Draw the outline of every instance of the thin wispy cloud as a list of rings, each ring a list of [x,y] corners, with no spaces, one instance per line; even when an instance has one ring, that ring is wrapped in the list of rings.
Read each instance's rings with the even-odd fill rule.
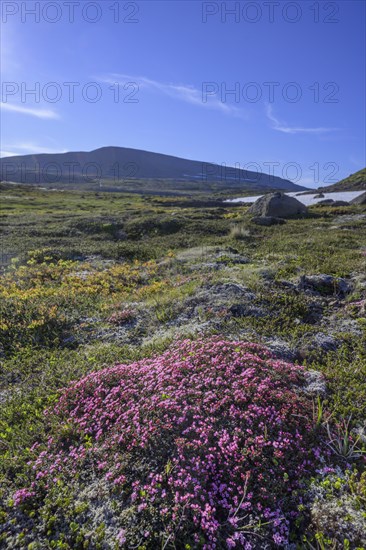
[[[5,145],[6,149],[1,151],[0,154],[1,157],[14,156],[28,154],[39,154],[37,153],[44,154],[65,153],[66,151],[65,149],[55,148],[51,148],[43,146],[33,142],[21,142],[23,143],[9,144]]]
[[[218,86],[213,83],[202,83],[202,89],[197,88],[192,85],[170,83],[166,83],[154,80],[141,76],[135,76],[123,74],[113,73],[99,79],[103,83],[124,85],[128,83],[132,83],[138,86],[138,90],[147,90],[159,93],[167,96],[173,99],[198,106],[203,108],[216,110],[228,115],[243,118],[247,118],[245,111],[233,105],[221,101]]]
[[[280,120],[274,115],[272,106],[268,104],[266,106],[266,115],[271,124],[271,128],[275,130],[283,133],[292,134],[322,134],[338,130],[338,128],[326,127],[304,127],[290,126],[286,123]]]
[[[15,156],[19,153],[4,150],[0,150],[0,158],[7,157]]]
[[[46,119],[59,119],[60,115],[56,111],[49,109],[42,109],[30,107],[26,107],[22,105],[17,104],[13,104],[1,102],[0,104],[0,108],[5,111],[32,116],[37,118]]]

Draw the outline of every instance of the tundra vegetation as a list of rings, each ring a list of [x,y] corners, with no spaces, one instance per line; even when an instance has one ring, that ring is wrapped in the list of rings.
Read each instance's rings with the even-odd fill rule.
[[[310,207],[308,216],[268,227],[253,224],[247,206],[210,204],[208,198],[141,196],[134,194],[45,190],[1,184],[2,255],[1,259],[0,490],[1,504],[0,546],[5,548],[114,549],[270,549],[275,548],[366,549],[366,206]]]

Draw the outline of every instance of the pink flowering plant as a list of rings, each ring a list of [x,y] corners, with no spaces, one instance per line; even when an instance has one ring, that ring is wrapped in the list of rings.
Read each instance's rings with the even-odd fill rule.
[[[299,390],[304,383],[303,368],[274,358],[268,350],[258,345],[212,338],[177,342],[162,355],[94,372],[66,389],[54,409],[47,411],[52,432],[47,444],[33,447],[34,459],[30,464],[34,476],[29,488],[22,488],[14,497],[14,504],[22,507],[28,498],[37,498],[40,506],[56,483],[88,483],[88,476],[95,476],[108,485],[111,497],[116,502],[114,523],[117,527],[114,544],[128,548],[144,543],[144,548],[239,548],[282,547],[288,543],[290,527],[295,520],[302,480],[316,470],[319,448],[315,445],[312,400]]]

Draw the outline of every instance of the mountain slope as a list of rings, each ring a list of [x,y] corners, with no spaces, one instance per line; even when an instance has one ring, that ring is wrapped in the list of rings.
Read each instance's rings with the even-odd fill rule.
[[[329,186],[319,188],[320,190],[329,192],[348,191],[357,191],[366,190],[366,168],[364,168],[342,180],[336,183]]]
[[[54,185],[60,183],[83,188],[92,183],[101,182],[109,186],[123,181],[160,180],[171,180],[171,186],[173,190],[177,182],[195,182],[197,188],[202,189],[202,183],[215,182],[219,190],[232,189],[282,189],[288,191],[299,191],[306,188],[294,184],[290,181],[276,176],[223,166],[207,162],[190,160],[163,154],[134,149],[118,147],[104,147],[90,152],[70,152],[59,154],[40,154],[9,157],[0,159],[0,175],[2,180],[21,183]],[[179,185],[180,189],[185,186]]]

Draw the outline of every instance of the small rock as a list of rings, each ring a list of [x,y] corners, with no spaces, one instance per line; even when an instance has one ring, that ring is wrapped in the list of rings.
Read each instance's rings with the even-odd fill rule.
[[[260,216],[256,217],[252,217],[251,222],[256,224],[257,225],[268,226],[281,224],[285,224],[286,220],[281,218],[270,216]]]
[[[357,499],[352,496],[345,494],[338,496],[333,495],[323,498],[315,499],[311,507],[311,515],[312,523],[316,530],[325,534],[326,537],[334,541],[334,548],[344,548],[344,541],[348,540],[348,548],[364,548],[366,545],[366,519],[365,515],[357,504]]]
[[[300,360],[316,358],[317,356],[321,355],[330,351],[335,351],[340,344],[335,338],[324,333],[320,332],[316,334],[305,334],[300,342],[298,346],[298,355]]]
[[[229,307],[229,311],[233,317],[237,318],[244,317],[262,317],[264,314],[263,310],[261,310],[261,308],[250,306],[246,304],[234,304]]]
[[[68,337],[64,339],[63,339],[62,343],[68,345],[73,344],[77,341],[75,337],[72,335]]]
[[[324,397],[327,392],[326,382],[323,374],[318,371],[310,369],[310,370],[304,372],[305,377],[306,381],[306,385],[303,389],[304,392],[309,395],[319,395]]]
[[[326,199],[322,200],[315,204],[322,206],[330,206],[334,207],[343,206],[349,206],[350,203],[346,202],[346,201],[329,199]]]
[[[335,200],[331,206],[333,207],[334,205],[334,207],[339,206],[349,206],[350,204],[349,202],[340,200],[337,200],[336,202]]]
[[[359,426],[354,429],[355,434],[356,432],[356,437],[359,437],[360,441],[364,444],[366,444],[366,424],[362,425],[364,426]]]
[[[239,284],[235,283],[218,283],[218,284],[211,286],[209,290],[214,294],[219,294],[220,298],[231,299],[235,297],[245,296],[245,297],[250,299],[254,299],[255,297],[254,293],[250,292],[247,288]]]
[[[316,203],[317,206],[326,206],[333,205],[334,201],[333,199],[325,199]]]
[[[272,339],[266,339],[265,344],[273,353],[277,358],[282,359],[286,361],[293,362],[297,357],[297,352],[288,345],[288,343],[278,338]]]
[[[298,286],[299,290],[311,290],[323,295],[333,295],[343,297],[351,291],[351,286],[345,279],[339,278],[324,274],[314,275],[309,276],[305,275],[301,277]]]

